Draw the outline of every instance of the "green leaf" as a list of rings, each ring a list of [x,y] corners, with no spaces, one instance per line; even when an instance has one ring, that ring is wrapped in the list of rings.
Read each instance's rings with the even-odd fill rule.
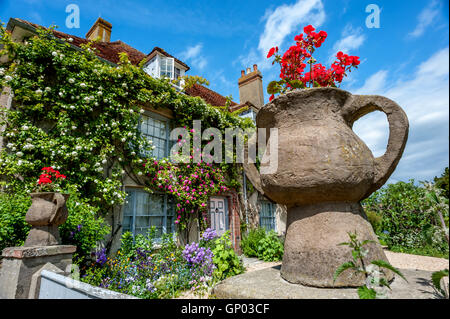
[[[371,240],[364,240],[363,242],[362,240],[361,246],[363,246],[370,243],[377,243],[375,241]]]
[[[360,286],[357,291],[360,299],[375,299],[376,297],[376,292],[374,289],[370,289],[365,286]]]
[[[275,94],[279,93],[281,88],[278,82],[276,81],[272,81],[268,84],[267,89],[267,93],[270,94]]]
[[[343,263],[342,265],[338,267],[334,275],[333,280],[334,278],[333,282],[335,282],[338,276],[344,271],[351,268],[356,268],[356,265],[351,261],[349,262]]]
[[[440,284],[441,279],[447,276],[449,276],[449,270],[447,269],[439,271],[436,272],[433,272],[431,278],[432,278],[432,282],[435,288],[441,292],[442,294],[443,292],[443,291]]]
[[[390,286],[386,279],[385,278],[381,278],[379,281],[380,286],[384,286],[390,289],[391,290]]]
[[[380,266],[379,267],[388,269],[392,271],[397,274],[407,282],[408,282],[406,278],[404,276],[398,269],[394,267],[389,263],[383,260],[375,260],[370,263],[378,266]]]
[[[349,245],[351,244],[347,242],[343,242],[343,243],[336,244],[339,246]]]
[[[305,84],[302,81],[298,80],[293,80],[288,83],[294,88],[298,88],[302,89],[305,88]]]

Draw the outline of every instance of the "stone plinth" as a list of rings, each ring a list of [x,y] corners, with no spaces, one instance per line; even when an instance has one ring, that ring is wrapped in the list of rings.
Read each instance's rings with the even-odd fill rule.
[[[365,218],[364,211],[359,203],[324,203],[312,205],[305,205],[288,209],[287,220],[287,230],[281,274],[284,279],[292,283],[296,283],[318,287],[357,287],[365,284],[365,278],[363,274],[356,275],[350,271],[343,272],[334,283],[333,277],[336,270],[344,263],[352,260],[352,249],[338,244],[349,241],[348,232],[357,233],[359,238],[374,241],[364,247],[368,249],[368,253],[364,260],[365,265],[369,265],[371,261],[378,260],[388,261],[369,222]],[[390,270],[382,269],[386,274],[385,278],[388,282],[393,279],[393,274]]]
[[[319,288],[290,283],[282,278],[280,274],[280,267],[276,266],[246,273],[228,278],[215,286],[213,292],[216,297],[220,299],[324,299],[358,299],[357,288]],[[388,299],[436,299],[440,298],[433,287],[431,280],[431,271],[416,270],[408,269],[399,269],[407,279],[408,283],[398,277],[391,283],[392,290],[388,292]]]
[[[30,286],[33,289],[38,289],[39,285],[35,283],[39,276],[34,275],[44,269],[50,269],[54,270],[59,269],[61,273],[69,274],[72,263],[72,255],[76,250],[76,246],[68,245],[56,245],[54,246],[15,247],[5,248],[2,253],[2,267],[0,270],[0,298],[13,299],[22,299],[33,298],[37,295],[38,291],[30,291]]]

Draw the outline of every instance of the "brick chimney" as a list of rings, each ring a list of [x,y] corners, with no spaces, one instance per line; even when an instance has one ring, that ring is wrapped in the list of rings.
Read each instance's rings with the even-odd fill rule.
[[[111,37],[111,34],[112,24],[101,18],[98,18],[96,21],[87,33],[86,35],[86,39],[93,40],[98,39],[96,38],[100,37],[100,41],[105,42],[109,42]]]
[[[240,100],[240,104],[244,103],[249,102],[259,109],[264,105],[264,98],[262,82],[262,77],[261,73],[258,69],[256,63],[253,66],[253,71],[248,67],[246,71],[242,70],[241,72],[241,76],[238,81]]]

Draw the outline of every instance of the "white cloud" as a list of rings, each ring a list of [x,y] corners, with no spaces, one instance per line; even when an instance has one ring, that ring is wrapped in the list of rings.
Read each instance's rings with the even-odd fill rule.
[[[303,27],[310,24],[317,28],[325,22],[325,12],[321,0],[299,0],[291,5],[284,4],[275,8],[274,10],[266,12],[262,19],[265,23],[264,30],[260,36],[257,48],[249,49],[247,53],[240,56],[239,60],[244,68],[255,63],[258,64],[259,69],[266,69],[272,65],[266,57],[271,47],[278,46],[281,51],[281,47],[288,36],[296,32],[296,34],[303,32]]]
[[[442,173],[443,167],[448,166],[449,146],[449,47],[435,53],[428,59],[420,64],[409,78],[401,80],[394,78],[395,74],[382,70],[369,77],[361,88],[353,91],[357,94],[376,94],[385,96],[397,102],[405,111],[408,117],[410,126],[409,136],[404,154],[391,180],[401,180],[406,181],[410,178],[417,180],[429,180]],[[370,114],[355,122],[354,131],[363,139],[377,157],[385,152],[389,131],[386,118],[384,115],[375,117]]]
[[[383,89],[387,79],[388,73],[389,72],[385,70],[381,70],[369,77],[365,82],[363,86],[354,92],[354,93],[359,94],[375,94]]]
[[[418,24],[417,24],[415,29],[410,34],[409,32],[409,36],[414,38],[419,37],[425,32],[426,28],[434,22],[439,13],[440,5],[440,3],[436,0],[434,0],[430,2],[430,3],[427,7],[422,10],[417,19],[418,20]]]
[[[337,52],[341,51],[346,54],[350,54],[353,51],[359,48],[364,42],[366,38],[364,34],[362,34],[362,28],[354,29],[351,24],[348,24],[343,30],[341,34],[341,38],[333,45],[332,51],[332,55],[330,58],[330,64],[337,58],[335,56]]]
[[[204,44],[200,43],[199,44],[187,48],[186,50],[179,54],[180,59],[187,62],[188,60],[192,65],[192,67],[196,68],[201,71],[205,68],[208,62],[206,58],[202,54],[203,45]]]
[[[185,59],[187,60],[197,56],[200,52],[202,49],[202,44],[200,43],[194,46],[190,47],[189,47],[182,53],[181,54],[181,58]]]

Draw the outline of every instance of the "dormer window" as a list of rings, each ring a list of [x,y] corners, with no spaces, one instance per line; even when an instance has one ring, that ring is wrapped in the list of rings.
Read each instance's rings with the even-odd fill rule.
[[[156,78],[166,78],[171,80],[175,80],[180,78],[184,76],[186,71],[190,68],[182,62],[173,57],[169,56],[166,52],[159,48],[155,48],[149,55],[148,61],[144,65],[143,70],[148,74]],[[173,84],[178,90],[184,85],[183,80],[181,80],[179,84]]]

